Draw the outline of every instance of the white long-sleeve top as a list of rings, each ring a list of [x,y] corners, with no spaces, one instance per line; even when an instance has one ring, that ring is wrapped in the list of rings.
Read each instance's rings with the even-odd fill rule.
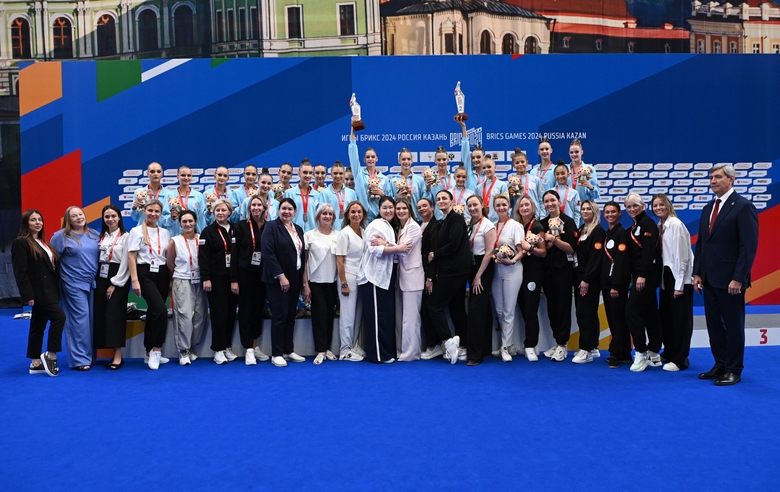
[[[392,227],[386,219],[378,218],[372,221],[366,229],[364,236],[365,243],[365,247],[359,270],[358,279],[358,284],[362,285],[369,282],[385,290],[389,289],[390,283],[392,277],[393,261],[393,255],[384,255],[385,246],[371,246],[371,241],[374,237],[378,237],[386,241],[388,246],[395,245],[395,233]]]
[[[334,230],[329,234],[323,234],[317,229],[308,231],[304,234],[305,244],[308,253],[308,257],[306,265],[308,272],[308,281],[316,283],[331,283],[337,280],[337,272],[335,252],[339,232]]]
[[[662,257],[664,267],[669,267],[675,279],[674,285],[674,289],[682,292],[684,285],[692,284],[692,272],[694,256],[692,251],[690,233],[680,219],[669,216],[663,225],[658,228],[662,230]],[[663,288],[663,281],[660,288]]]

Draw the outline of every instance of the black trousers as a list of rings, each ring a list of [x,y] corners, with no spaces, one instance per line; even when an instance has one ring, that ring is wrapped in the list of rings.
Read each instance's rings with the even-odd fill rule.
[[[491,291],[494,272],[494,262],[491,260],[481,277],[481,282],[483,289],[480,294],[475,294],[472,287],[468,302],[467,329],[467,338],[466,343],[469,361],[482,362],[484,355],[489,354],[492,348],[492,326]],[[475,255],[474,261],[469,278],[473,279],[482,263],[484,255]]]
[[[230,277],[227,275],[220,275],[211,277],[212,290],[207,295],[209,302],[209,312],[211,323],[212,338],[211,349],[216,352],[224,350],[231,347],[233,332],[235,326],[236,314],[236,308],[238,304],[238,296],[232,293],[230,286]]]
[[[424,327],[427,347],[433,347],[452,337],[446,317],[445,309],[449,309],[450,315],[454,325],[456,335],[460,337],[461,344],[468,344],[467,335],[467,317],[465,307],[465,291],[469,271],[460,276],[438,279],[435,283],[427,303],[427,307],[430,323]]]
[[[662,331],[656,292],[660,282],[660,278],[647,278],[645,286],[641,292],[636,290],[636,285],[632,285],[626,305],[625,317],[636,351],[641,352],[652,351],[657,353],[661,351],[662,339]]]
[[[311,320],[314,343],[316,352],[325,352],[331,348],[333,332],[335,309],[337,298],[337,286],[336,282],[328,283],[321,283],[309,282],[309,286],[311,291]]]
[[[248,270],[239,269],[238,279],[239,283],[239,292],[238,301],[239,309],[238,313],[239,327],[239,332],[242,345],[245,349],[252,348],[255,340],[262,336],[263,316],[266,294],[266,284],[261,281],[261,277],[259,273],[254,273]]]
[[[538,313],[544,276],[543,271],[534,272],[530,272],[531,269],[524,269],[523,274],[523,281],[518,296],[518,304],[524,321],[525,331],[524,348],[533,348],[537,346],[539,342],[540,325]],[[533,287],[533,291],[529,287],[529,283]]]
[[[683,285],[683,295],[678,298],[674,298],[674,286],[675,280],[670,269],[665,267],[663,283],[664,288],[659,291],[660,303],[659,311],[662,324],[662,330],[664,350],[663,355],[665,360],[672,362],[681,369],[687,369],[689,364],[688,359],[693,328],[693,286],[689,284]]]
[[[715,360],[715,367],[723,368],[728,372],[741,374],[744,367],[745,325],[745,285],[743,285],[741,294],[731,296],[726,289],[719,289],[712,286],[705,280],[703,288],[705,316],[712,354]]]
[[[124,287],[116,287],[110,299],[106,298],[107,289],[112,285],[110,279],[115,276],[119,268],[119,263],[109,263],[108,278],[98,276],[96,280],[96,287],[94,291],[93,312],[94,327],[93,332],[93,345],[94,349],[124,347],[126,340],[127,306],[128,295],[131,284],[128,280]]]
[[[604,288],[602,291],[606,314],[611,334],[611,338],[609,346],[610,356],[615,357],[621,361],[627,361],[631,360],[631,338],[625,320],[625,311],[627,299],[627,290],[619,290],[617,299],[613,299],[610,294],[611,288]]]
[[[162,347],[165,341],[168,321],[167,308],[165,303],[169,289],[169,273],[166,265],[160,265],[158,273],[150,272],[149,264],[137,264],[137,271],[141,291],[141,295],[147,304],[146,319],[144,333],[144,345],[147,352],[156,347]]]
[[[581,296],[579,290],[579,285],[582,280],[582,276],[575,273],[574,280],[574,289],[575,309],[577,321],[579,329],[579,349],[589,351],[598,348],[600,333],[600,322],[598,314],[600,291],[600,285],[597,283],[590,284],[586,296]]]
[[[568,343],[571,332],[571,314],[573,271],[573,265],[569,261],[566,267],[546,271],[543,283],[544,290],[547,302],[547,310],[553,336],[557,344],[564,345]]]
[[[266,293],[268,297],[272,313],[272,357],[281,356],[294,352],[293,338],[298,299],[300,294],[302,282],[302,272],[300,271],[289,277],[290,287],[286,292],[282,292],[278,279],[271,283],[266,283]]]
[[[31,359],[38,359],[42,353],[43,339],[47,323],[50,323],[47,345],[47,351],[53,353],[62,351],[62,334],[66,316],[59,304],[36,304],[32,305],[32,310],[29,329],[27,352],[27,357]]]
[[[395,265],[394,267],[391,282],[387,290],[380,288],[369,282],[359,286],[363,310],[364,332],[366,359],[371,362],[384,362],[396,357],[395,322],[395,288],[397,276]]]

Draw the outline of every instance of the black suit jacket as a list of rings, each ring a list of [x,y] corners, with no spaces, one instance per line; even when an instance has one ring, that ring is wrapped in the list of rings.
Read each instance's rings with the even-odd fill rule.
[[[434,215],[423,232],[421,240],[421,250],[423,266],[426,279],[435,279],[436,275],[435,260],[429,264],[428,259],[428,253],[435,251],[438,247],[438,240],[440,224]]]
[[[722,203],[711,233],[709,231],[709,219],[714,206],[714,200],[707,204],[702,211],[697,238],[693,268],[693,274],[698,276],[715,288],[727,289],[732,279],[741,282],[744,290],[750,283],[750,271],[755,258],[758,242],[758,218],[756,208],[749,200],[733,192],[725,203]]]
[[[273,283],[279,275],[284,274],[288,280],[292,279],[296,276],[302,276],[305,266],[305,242],[303,229],[297,225],[293,224],[301,242],[301,269],[296,271],[296,245],[280,218],[267,223],[263,231],[261,245],[263,254],[262,281],[266,283]]]
[[[23,237],[17,237],[12,244],[12,262],[14,273],[21,298],[24,303],[34,300],[38,305],[56,304],[60,302],[58,269],[51,262],[47,253],[36,244],[35,246],[40,254],[38,258],[34,258],[27,239]]]

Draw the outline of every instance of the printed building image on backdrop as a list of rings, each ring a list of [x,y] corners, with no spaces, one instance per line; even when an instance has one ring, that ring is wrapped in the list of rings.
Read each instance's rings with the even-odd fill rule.
[[[747,300],[753,305],[780,305],[780,258],[771,254],[776,235],[770,225],[780,220],[777,187],[780,142],[775,138],[780,101],[772,95],[780,67],[773,57],[736,56],[723,58],[695,55],[614,55],[594,57],[419,57],[303,58],[267,60],[160,60],[35,63],[24,66],[22,73],[22,208],[38,208],[56,221],[68,205],[83,205],[90,221],[96,220],[103,205],[113,202],[123,208],[129,226],[134,223],[129,214],[135,188],[145,185],[144,170],[150,161],[160,162],[166,171],[166,185],[175,186],[175,169],[184,163],[192,168],[194,188],[201,189],[213,181],[213,169],[221,164],[229,168],[233,185],[238,183],[244,166],[250,163],[276,171],[283,161],[297,165],[305,157],[329,167],[336,159],[346,163],[350,123],[349,97],[357,93],[367,128],[358,134],[358,148],[374,147],[379,157],[378,169],[396,172],[400,148],[411,149],[417,172],[433,165],[433,154],[438,145],[446,147],[454,166],[460,161],[460,127],[452,121],[456,108],[452,90],[459,79],[467,97],[468,133],[472,146],[478,143],[496,160],[499,178],[511,173],[510,154],[518,147],[528,154],[531,165],[540,162],[535,150],[540,136],[550,139],[554,160],[567,159],[569,142],[576,137],[582,141],[584,161],[597,169],[602,203],[636,191],[648,200],[654,193],[669,193],[680,218],[695,235],[702,207],[713,198],[708,185],[708,170],[714,163],[729,162],[737,169],[736,190],[750,198],[759,210],[762,234]],[[740,87],[727,98],[690,98],[700,92],[700,80],[718,81],[719,87]],[[57,195],[39,184],[54,179],[60,184]],[[577,73],[578,77],[538,77],[533,74]],[[408,83],[408,73],[426,82],[425,87]]]

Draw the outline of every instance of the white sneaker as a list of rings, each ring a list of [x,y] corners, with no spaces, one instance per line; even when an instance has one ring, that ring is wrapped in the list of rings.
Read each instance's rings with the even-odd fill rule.
[[[677,372],[681,370],[680,369],[676,364],[672,362],[667,362],[669,363],[664,364],[662,368],[665,371],[673,372]]]
[[[593,358],[590,352],[585,350],[578,350],[572,360],[573,363],[580,364],[588,363],[593,361]]]
[[[565,346],[558,345],[557,344],[555,353],[552,355],[551,360],[554,362],[561,362],[565,360],[568,354],[567,355],[567,350]]]
[[[393,363],[397,360],[395,358],[391,358],[391,359],[384,361],[380,361],[383,363],[388,364]]]
[[[288,366],[286,361],[283,357],[279,356],[275,356],[271,358],[271,360],[272,364],[278,367],[284,367]]]
[[[499,348],[500,349],[493,350],[491,353],[492,356],[496,357],[500,356],[501,349]]]
[[[647,356],[647,353],[643,352],[635,352],[634,360],[630,368],[630,372],[641,372],[645,370],[649,363]]]
[[[591,357],[595,359],[596,358],[600,358],[600,353],[599,349],[594,349],[590,351],[590,353]]]
[[[190,360],[188,351],[182,351],[180,352],[179,361],[179,365],[183,366],[191,364],[191,360]]]
[[[305,358],[299,355],[294,352],[292,352],[292,353],[284,355],[284,360],[289,360],[293,362],[305,362]]]
[[[454,336],[445,342],[445,346],[446,350],[450,357],[450,364],[456,364],[458,359],[458,355],[459,345],[460,340],[459,336]]]
[[[364,349],[358,344],[355,344],[352,348],[351,346],[351,351],[355,354],[361,356],[359,357],[364,358],[366,357],[366,353]]]
[[[245,365],[255,365],[258,363],[257,362],[254,349],[250,348],[246,350],[245,357]]]
[[[500,350],[500,355],[502,359],[502,361],[507,362],[512,362],[513,359],[509,352],[508,347],[502,347]]]
[[[534,362],[538,361],[538,356],[535,349],[533,348],[525,348],[524,353],[529,362]]]
[[[254,348],[254,355],[257,362],[264,362],[269,361],[270,357],[259,350],[259,348]]]
[[[435,347],[431,348],[427,348],[421,355],[421,360],[429,360],[443,355],[444,351],[440,345],[436,345]]]
[[[161,352],[157,351],[151,351],[149,355],[148,363],[148,367],[153,370],[157,370],[161,362]]]
[[[320,365],[325,359],[326,358],[325,353],[318,353],[313,362],[316,365]]]
[[[664,364],[662,364],[660,355],[656,352],[648,351],[648,364],[653,367],[660,367]]]
[[[224,350],[224,354],[227,360],[232,362],[233,361],[239,357],[234,353],[230,347],[229,347]]]
[[[348,350],[348,351],[340,355],[340,360],[358,362],[363,360],[363,357],[356,353],[351,350]]]
[[[195,353],[193,349],[190,349],[188,352],[188,356],[191,362],[193,362],[199,358]]]
[[[512,345],[508,347],[508,351],[511,356],[516,356],[517,354],[517,350],[515,346],[513,345]]]
[[[218,351],[214,353],[214,355],[213,359],[216,364],[224,364],[228,362],[224,351]]]
[[[166,357],[160,355],[159,365],[160,364],[166,364],[170,362],[170,359]],[[144,358],[144,364],[148,364],[150,359],[149,353],[146,353],[146,354]],[[192,358],[191,361],[193,360]]]
[[[331,350],[327,350],[325,353],[325,356],[327,360],[335,361],[337,358],[335,355]]]
[[[544,357],[548,358],[552,358],[556,351],[558,346],[559,345],[555,344],[543,353]]]
[[[467,359],[467,349],[462,347],[458,349],[458,360],[461,361],[466,361]]]

